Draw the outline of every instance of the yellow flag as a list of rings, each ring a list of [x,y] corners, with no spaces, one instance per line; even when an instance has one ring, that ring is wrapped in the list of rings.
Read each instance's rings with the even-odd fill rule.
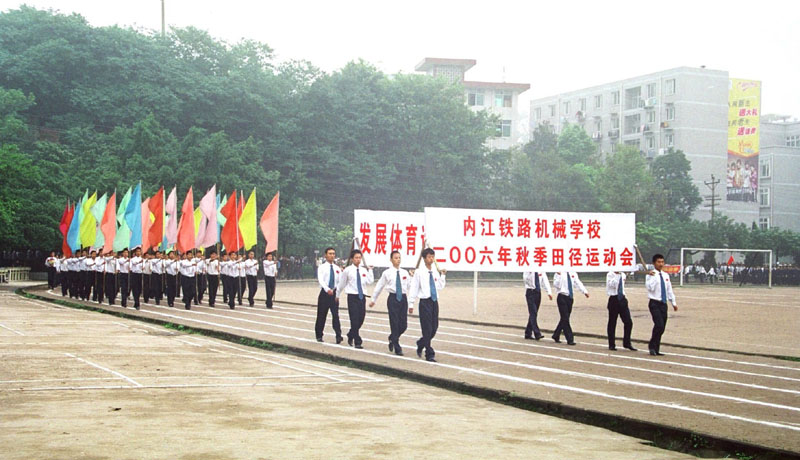
[[[82,204],[83,212],[84,217],[80,224],[79,232],[81,245],[83,247],[89,247],[93,246],[96,240],[96,219],[91,211],[97,200],[97,193],[95,192],[91,197]]]
[[[201,221],[202,213],[198,206],[198,208],[194,210],[194,225],[195,239],[197,239],[199,232]]]
[[[255,188],[254,188],[243,209],[239,222],[239,227],[243,240],[243,249],[248,250],[254,246],[257,242],[256,207],[256,201]]]

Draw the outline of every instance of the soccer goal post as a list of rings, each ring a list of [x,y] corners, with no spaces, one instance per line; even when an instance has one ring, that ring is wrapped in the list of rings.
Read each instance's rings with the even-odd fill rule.
[[[766,274],[766,283],[770,289],[772,286],[773,254],[773,250],[755,249],[712,248],[702,248],[682,247],[680,251],[680,285],[683,286],[687,275],[687,269],[685,255],[688,251],[691,255],[697,254],[699,252],[714,254],[712,260],[717,261],[717,253],[721,253],[729,257],[722,259],[726,262],[714,266],[716,267],[713,277],[709,276],[713,283],[720,274],[720,271],[723,267],[726,282],[729,274],[734,282],[736,276],[743,277],[747,280],[752,270],[758,268],[763,272],[763,264],[759,267],[749,266],[742,261],[741,256],[738,261],[733,254],[740,256],[747,253],[768,255]],[[709,275],[701,264],[698,269],[702,270],[703,277],[699,278],[704,282],[705,277]],[[698,277],[697,272],[693,276]]]

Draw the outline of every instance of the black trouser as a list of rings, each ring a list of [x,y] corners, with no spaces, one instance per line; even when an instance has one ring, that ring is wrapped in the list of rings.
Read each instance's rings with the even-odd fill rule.
[[[661,338],[665,330],[668,316],[667,313],[668,309],[667,304],[650,298],[649,307],[654,324],[651,338],[649,344],[649,349],[658,352],[660,351]]]
[[[141,294],[145,303],[149,302],[151,295],[151,288],[150,283],[152,274],[142,273]]]
[[[633,324],[631,317],[627,298],[624,295],[621,300],[615,295],[609,297],[607,306],[609,316],[607,328],[609,347],[615,347],[615,334],[618,316],[622,320],[624,327],[623,346],[627,347],[631,347],[631,335]]]
[[[525,338],[537,337],[537,339],[543,337],[538,325],[538,312],[541,302],[541,289],[537,290],[528,288],[525,294],[529,316],[524,335]]]
[[[246,277],[236,277],[235,279],[236,287],[238,298],[238,304],[241,305],[242,303],[242,296],[246,289],[246,284],[247,282]]]
[[[118,278],[120,290],[121,304],[125,308],[127,305],[127,300],[129,293],[129,283],[130,277],[129,273],[119,273]]]
[[[419,316],[422,333],[422,337],[416,342],[418,349],[425,348],[425,355],[426,359],[431,359],[435,357],[435,352],[431,344],[431,342],[435,335],[438,329],[439,315],[439,306],[438,301],[433,301],[429,298],[425,299],[420,299],[419,304]]]
[[[574,341],[573,332],[569,321],[572,310],[574,299],[564,294],[559,294],[557,298],[557,304],[560,316],[560,320],[553,334],[553,339],[559,340],[562,330],[568,343],[573,343]]]
[[[273,308],[273,302],[276,290],[276,278],[269,276],[265,276],[266,301],[266,306],[269,310]]]
[[[208,275],[209,304],[212,308],[215,304],[216,298],[220,278],[219,275]]]
[[[117,292],[117,275],[114,273],[105,273],[105,295],[108,300],[109,305],[113,305],[115,301]]]
[[[183,292],[183,301],[187,310],[191,308],[191,302],[195,295],[195,277],[191,276],[180,275],[181,279],[181,284]]]
[[[55,286],[56,282],[55,281],[55,267],[47,267],[48,284],[48,288],[51,289]]]
[[[334,290],[332,295],[328,295],[327,292],[321,289],[318,296],[317,307],[317,316],[315,326],[315,333],[317,338],[320,339],[323,337],[323,332],[327,317],[328,312],[330,309],[332,316],[332,323],[337,339],[342,337],[339,315],[339,306],[336,302],[336,291]]]
[[[70,283],[69,282],[69,273],[71,272],[60,272],[59,275],[59,279],[61,286],[62,297],[67,295]]]
[[[178,275],[174,275],[166,274],[167,301],[169,306],[174,306],[174,301],[177,295]]]
[[[131,272],[131,289],[133,294],[134,302],[134,307],[139,308],[140,304],[140,299],[142,292],[143,273],[135,273]]]
[[[230,291],[229,286],[229,278],[231,278],[227,275],[220,275],[220,278],[222,286],[223,299],[223,303],[227,303],[228,301],[228,296]]]
[[[362,343],[362,339],[359,334],[360,327],[362,326],[365,318],[366,308],[366,297],[359,298],[358,294],[348,294],[347,298],[348,304],[348,311],[350,322],[350,329],[347,334],[348,338],[354,340],[356,346],[361,346]]]
[[[150,296],[155,300],[157,304],[161,301],[163,295],[162,291],[163,287],[163,274],[152,273],[149,278]]]
[[[102,303],[103,299],[104,291],[104,272],[95,272],[95,283],[93,300],[97,301],[98,303]]]
[[[198,274],[196,277],[198,296],[197,303],[201,303],[203,299],[207,286],[207,280],[205,274]]]
[[[250,306],[254,306],[254,297],[257,290],[257,276],[247,275],[246,277],[246,281],[248,288],[248,299]]]
[[[407,330],[407,324],[408,304],[407,297],[404,293],[400,301],[396,300],[396,295],[392,293],[388,293],[387,306],[389,317],[391,332],[388,339],[390,343],[393,343],[396,351],[402,351],[399,341],[400,336]]]
[[[93,270],[90,271],[88,270],[83,272],[83,296],[84,300],[89,300],[92,293],[92,289],[94,285],[94,274],[97,273]]]
[[[68,290],[70,298],[78,298],[79,296],[78,289],[79,285],[78,280],[80,273],[75,271],[69,271],[67,277],[69,286]]]

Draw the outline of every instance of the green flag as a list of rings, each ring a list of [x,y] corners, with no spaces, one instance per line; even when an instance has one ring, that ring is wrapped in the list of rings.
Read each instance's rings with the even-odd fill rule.
[[[114,239],[113,246],[113,251],[120,251],[128,247],[130,243],[131,232],[126,222],[125,215],[125,211],[131,198],[132,191],[130,186],[120,202],[116,216],[118,225],[118,228]]]
[[[104,193],[102,197],[98,200],[92,208],[91,213],[94,218],[96,222],[95,241],[92,247],[95,248],[102,248],[105,242],[105,238],[103,234],[99,228],[107,205],[108,195]]]

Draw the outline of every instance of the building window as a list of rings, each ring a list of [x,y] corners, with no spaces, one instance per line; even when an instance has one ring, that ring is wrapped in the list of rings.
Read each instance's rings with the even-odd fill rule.
[[[612,95],[612,105],[616,105],[615,106],[620,104],[620,93],[619,91],[615,91],[611,93]]]
[[[496,134],[495,132],[496,137],[511,137],[511,120],[502,120],[496,124]]]
[[[760,164],[760,172],[759,174],[760,178],[769,178],[771,173],[770,168],[770,162],[767,158],[767,160],[761,161]]]
[[[650,98],[656,97],[656,83],[651,83],[647,85],[647,97]]]
[[[770,206],[770,189],[766,187],[759,187],[759,204],[762,206]]]
[[[674,104],[667,104],[666,107],[666,121],[670,121],[674,120],[675,116],[675,109]]]
[[[509,108],[512,107],[512,96],[511,92],[507,91],[495,91],[495,106],[500,107],[505,107]]]
[[[666,95],[671,95],[675,94],[676,87],[676,83],[675,79],[669,79],[665,81],[665,87],[666,85],[665,91]]]
[[[468,106],[484,106],[484,90],[470,90],[468,94]]]
[[[569,116],[570,112],[570,103],[571,102],[568,101],[564,102],[564,112],[565,116]]]
[[[598,118],[596,119],[595,120],[595,131],[602,134],[602,129],[603,131],[602,124],[602,120]]]
[[[554,105],[549,105],[550,113],[550,117],[554,117],[556,113],[556,106]]]
[[[665,137],[665,142],[667,147],[674,147],[674,134],[666,134]]]
[[[764,230],[768,230],[770,228],[770,224],[769,217],[759,217],[759,222],[758,224],[760,229]]]
[[[595,108],[601,108],[602,106],[602,95],[596,95],[594,98],[594,104]]]
[[[542,115],[541,108],[539,107],[537,107],[534,112],[536,121],[537,120],[541,120]]]
[[[582,112],[586,112],[586,107],[587,103],[586,98],[581,98],[579,101],[580,109]]]
[[[629,88],[625,90],[626,102],[625,109],[628,110],[639,108],[644,104],[641,97],[641,87],[635,87],[633,88]]]
[[[624,134],[628,135],[629,134],[634,134],[640,132],[641,124],[641,119],[639,114],[628,116],[625,117],[625,130]]]
[[[650,123],[655,123],[656,119],[656,115],[654,110],[653,112],[652,110],[647,112],[647,122]]]
[[[627,145],[635,148],[638,150],[640,147],[640,141],[639,139],[636,139],[632,140],[627,140],[624,142],[626,146]]]
[[[787,136],[786,139],[786,144],[784,144],[788,147],[800,147],[800,135],[795,135],[791,136]]]
[[[611,145],[611,151],[612,153],[616,153],[618,149],[618,143],[616,142],[612,142]]]
[[[615,116],[614,116],[612,117],[611,118],[611,128],[614,129],[619,129],[620,125],[619,121],[619,117]]]
[[[650,136],[646,137],[646,145],[648,150],[652,150],[655,149],[655,140],[654,136]]]

